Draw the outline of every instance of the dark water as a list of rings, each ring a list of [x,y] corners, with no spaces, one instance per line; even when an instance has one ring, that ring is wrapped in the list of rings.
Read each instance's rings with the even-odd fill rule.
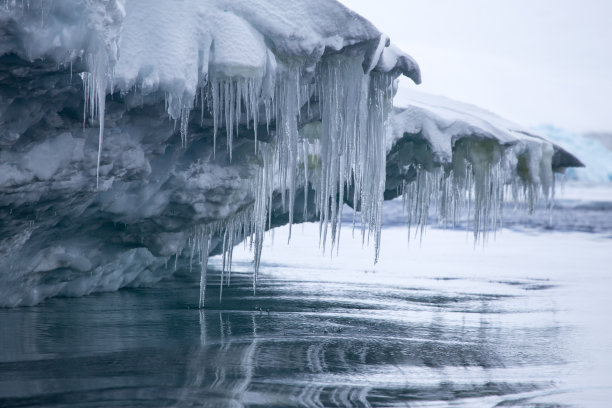
[[[558,324],[555,309],[545,299],[536,302],[535,310],[524,309],[521,297],[496,294],[434,291],[429,289],[387,286],[369,287],[347,284],[263,279],[256,297],[252,294],[250,277],[235,275],[231,286],[225,290],[221,309],[217,304],[218,286],[209,286],[209,309],[202,311],[193,309],[198,297],[197,278],[180,274],[154,288],[133,289],[79,298],[52,299],[37,307],[0,310],[0,406],[5,407],[100,407],[257,407],[325,407],[410,406],[414,403],[438,402],[442,406],[453,401],[462,406],[528,406],[529,396],[555,391],[554,373],[564,369],[564,340],[572,329]],[[534,293],[547,291],[555,284],[527,281],[490,283]],[[519,323],[526,312],[528,324]],[[444,287],[444,279],[435,283]]]
[[[431,249],[421,254],[396,243],[406,238],[402,229],[392,227],[384,232],[380,268],[373,270],[370,257],[362,257],[362,248],[345,237],[342,250],[347,256],[325,266],[317,249],[311,254],[295,236],[291,247],[266,247],[257,295],[253,296],[248,258],[237,253],[235,269],[230,286],[223,289],[223,302],[219,303],[219,271],[210,271],[206,310],[197,310],[199,277],[182,270],[156,286],[74,298],[54,298],[34,307],[0,310],[0,407],[518,407],[545,408],[578,406],[607,407],[612,405],[612,335],[608,291],[612,286],[612,244],[608,237],[612,229],[612,208],[606,203],[576,204],[559,202],[555,227],[547,226],[549,214],[540,212],[526,220],[506,216],[507,225],[526,225],[521,232],[504,232],[502,241],[478,252],[464,239],[445,241],[453,232],[430,231]],[[386,209],[387,223],[392,226],[402,218],[401,207],[393,203]],[[317,241],[315,225],[304,242]],[[575,231],[599,232],[604,234],[580,234]]]

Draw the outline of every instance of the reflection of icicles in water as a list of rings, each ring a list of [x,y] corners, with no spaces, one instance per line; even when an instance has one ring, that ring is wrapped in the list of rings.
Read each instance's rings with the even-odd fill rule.
[[[249,399],[249,393],[256,367],[256,360],[259,343],[255,313],[251,314],[248,324],[252,325],[252,338],[247,342],[242,339],[232,335],[231,328],[232,319],[236,323],[235,316],[229,316],[221,312],[215,313],[200,310],[199,314],[200,332],[200,345],[191,352],[188,359],[188,366],[185,372],[186,379],[178,395],[174,407],[245,407]],[[216,339],[212,342],[206,341],[209,338]]]

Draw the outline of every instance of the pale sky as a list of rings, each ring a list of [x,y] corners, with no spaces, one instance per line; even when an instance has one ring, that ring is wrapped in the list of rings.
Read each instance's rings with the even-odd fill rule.
[[[488,109],[520,124],[528,126],[551,124],[573,131],[612,131],[612,0],[353,0],[340,1],[370,20],[398,46],[418,61],[422,71],[423,85],[415,86],[407,78],[400,81],[400,89],[407,87],[424,92],[443,95]]]

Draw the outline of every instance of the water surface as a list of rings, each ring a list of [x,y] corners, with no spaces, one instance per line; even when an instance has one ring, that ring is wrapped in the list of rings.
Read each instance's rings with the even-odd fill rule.
[[[212,259],[206,310],[197,310],[199,276],[184,269],[152,288],[129,289],[77,298],[55,298],[34,307],[0,310],[0,407],[333,407],[526,407],[607,406],[612,396],[612,337],[608,328],[611,309],[606,296],[611,283],[612,241],[604,234],[504,230],[486,249],[474,249],[468,232],[430,230],[422,243],[407,245],[405,228],[385,228],[380,263],[374,266],[372,249],[362,248],[360,238],[352,239],[350,230],[344,230],[339,255],[323,254],[317,244],[317,225],[295,226],[291,246],[286,245],[286,229],[277,230],[266,245],[257,293],[253,296],[249,252],[238,246],[230,284],[219,301],[219,259]]]

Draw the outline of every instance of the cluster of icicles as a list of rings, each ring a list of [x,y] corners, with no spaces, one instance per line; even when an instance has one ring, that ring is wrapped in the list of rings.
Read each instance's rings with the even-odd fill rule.
[[[330,238],[332,248],[336,245],[340,227],[344,198],[350,189],[353,201],[360,209],[363,237],[374,237],[377,258],[379,250],[383,194],[385,186],[385,146],[386,118],[392,107],[393,75],[375,72],[364,74],[360,57],[328,56],[319,63],[313,80],[302,78],[300,65],[288,65],[277,76],[272,92],[263,92],[269,85],[262,80],[224,77],[203,79],[200,89],[203,122],[206,105],[213,119],[215,151],[219,129],[225,128],[228,153],[232,159],[232,142],[241,124],[253,125],[255,153],[261,164],[252,184],[253,207],[222,222],[199,226],[187,242],[193,253],[197,253],[201,268],[201,290],[200,307],[204,305],[207,259],[211,238],[221,235],[223,242],[223,264],[222,279],[229,281],[233,245],[249,237],[254,253],[253,287],[255,291],[265,227],[271,225],[272,203],[274,191],[280,191],[283,210],[289,213],[289,225],[293,223],[297,186],[304,187],[304,219],[308,219],[309,185],[314,193],[315,210],[320,222],[320,238],[322,247]],[[102,148],[104,125],[104,100],[108,77],[97,71],[81,75],[85,92],[85,115],[98,116],[100,121],[99,150]],[[300,133],[299,124],[312,122],[311,100],[320,114],[320,134],[314,137]],[[187,130],[192,101],[187,105],[179,100],[180,133],[183,146],[188,144]],[[257,127],[262,108],[269,133],[274,119],[274,138],[268,143],[258,142]],[[166,96],[166,105],[169,112],[176,112],[176,99]],[[100,151],[98,157],[98,170],[100,163]]]
[[[554,180],[549,190],[531,182],[525,182],[510,175],[501,162],[488,164],[484,169],[477,169],[467,160],[461,170],[455,169],[446,170],[442,167],[438,167],[433,170],[416,169],[415,180],[403,184],[401,188],[404,210],[407,217],[408,236],[410,240],[412,227],[414,226],[414,235],[422,239],[432,207],[437,217],[438,224],[445,227],[455,228],[464,216],[472,225],[474,245],[486,243],[489,232],[494,232],[503,226],[503,217],[504,203],[511,199],[514,203],[515,210],[524,206],[530,214],[538,202],[543,199],[550,212],[553,208],[555,187]]]
[[[248,242],[254,254],[253,287],[255,292],[265,231],[272,226],[272,202],[275,192],[280,192],[283,211],[288,212],[290,231],[294,218],[296,190],[303,186],[303,218],[308,219],[309,186],[314,192],[315,214],[320,223],[320,243],[324,250],[329,237],[332,249],[338,244],[344,199],[350,198],[361,219],[353,219],[353,227],[360,222],[363,242],[375,242],[375,263],[379,257],[383,199],[386,176],[386,158],[385,141],[387,117],[392,108],[393,84],[394,77],[390,74],[374,72],[364,74],[360,58],[338,55],[326,57],[319,63],[313,81],[302,77],[299,65],[284,67],[271,88],[264,80],[220,77],[203,78],[200,88],[202,123],[206,107],[213,119],[214,150],[220,129],[225,128],[228,153],[231,161],[233,139],[238,133],[240,125],[252,126],[256,156],[261,163],[252,183],[253,206],[228,219],[194,228],[186,246],[190,251],[191,265],[196,254],[201,271],[200,307],[204,307],[208,256],[212,240],[218,237],[222,240],[223,265],[221,273],[220,298],[224,286],[230,283],[233,246],[241,241]],[[500,217],[506,182],[500,166],[492,163],[482,171],[475,171],[464,158],[464,173],[460,174],[440,169],[435,171],[418,171],[416,179],[402,187],[409,224],[416,223],[423,232],[431,202],[435,202],[442,219],[455,221],[461,209],[474,204],[473,215],[475,237],[495,227]],[[100,150],[104,131],[104,105],[107,77],[96,71],[82,75],[85,92],[85,112],[100,117]],[[182,145],[187,147],[189,115],[194,101],[183,103],[166,96],[167,112],[178,112]],[[268,132],[274,119],[273,137],[267,142],[258,141],[257,129],[263,112]],[[319,113],[320,121],[312,119],[315,108]]]

